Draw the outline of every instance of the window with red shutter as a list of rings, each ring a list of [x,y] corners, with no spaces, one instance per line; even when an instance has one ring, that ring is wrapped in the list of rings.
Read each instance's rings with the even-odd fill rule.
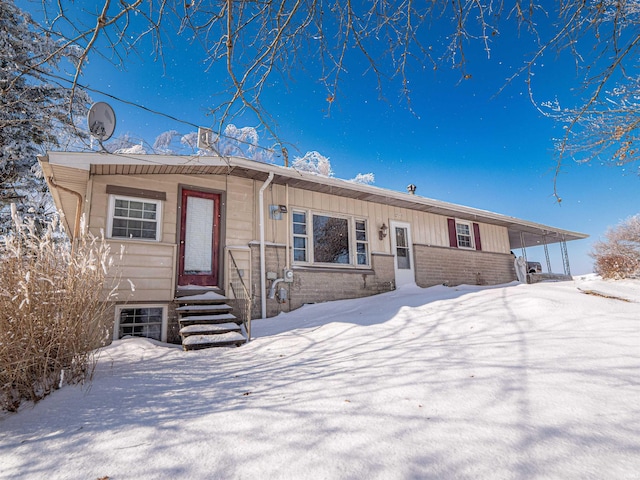
[[[457,248],[474,249],[480,251],[482,251],[480,233],[480,228],[479,224],[451,218],[447,218],[450,247]]]

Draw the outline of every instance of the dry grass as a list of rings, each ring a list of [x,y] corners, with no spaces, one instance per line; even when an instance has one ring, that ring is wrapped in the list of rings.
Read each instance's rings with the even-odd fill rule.
[[[105,276],[111,264],[108,244],[102,239],[83,232],[73,253],[59,225],[54,222],[39,230],[33,223],[14,216],[14,232],[0,239],[0,408],[14,412],[23,400],[37,401],[65,383],[81,382],[91,377],[95,365],[94,350],[106,342],[108,335],[102,323],[107,303],[114,291],[104,291]]]

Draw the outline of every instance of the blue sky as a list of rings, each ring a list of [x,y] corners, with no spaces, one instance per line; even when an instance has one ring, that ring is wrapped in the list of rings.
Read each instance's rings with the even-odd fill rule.
[[[498,95],[499,90],[532,50],[534,45],[505,28],[493,44],[490,58],[476,45],[469,45],[467,70],[472,78],[460,81],[460,71],[416,67],[412,75],[412,113],[399,95],[399,83],[387,81],[381,101],[372,74],[361,75],[365,60],[356,54],[349,58],[336,99],[327,116],[327,90],[320,84],[312,63],[286,83],[276,76],[262,100],[278,125],[280,136],[290,144],[290,157],[315,149],[330,159],[336,177],[348,179],[359,173],[374,172],[376,186],[404,192],[407,184],[416,183],[418,195],[478,208],[589,234],[590,239],[568,243],[573,275],[592,271],[588,250],[607,228],[640,211],[640,178],[635,170],[593,164],[579,165],[567,160],[558,184],[561,206],[553,199],[553,139],[561,136],[562,126],[540,114],[529,101],[524,78],[517,78]],[[205,73],[200,49],[178,40],[165,49],[165,71],[148,51],[129,58],[124,71],[93,55],[80,82],[117,97],[201,126],[211,126],[213,121],[205,112],[222,98],[215,95],[224,88],[224,72],[214,69]],[[118,120],[115,136],[128,134],[152,144],[157,135],[172,128],[186,134],[192,128],[92,92],[95,101],[106,101],[114,107]],[[579,85],[574,65],[566,54],[538,61],[533,87],[539,101],[559,99],[571,101],[571,88]],[[551,253],[555,271],[562,271],[559,246],[552,246]],[[255,120],[247,117],[234,120],[236,126],[257,126]],[[543,252],[528,252],[529,259],[544,262]]]

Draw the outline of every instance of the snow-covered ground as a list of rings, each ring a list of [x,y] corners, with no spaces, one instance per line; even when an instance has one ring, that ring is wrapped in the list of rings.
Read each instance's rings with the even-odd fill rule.
[[[571,282],[491,287],[409,287],[375,297],[306,306],[290,314],[254,322],[255,341],[240,348],[188,352],[140,339],[121,340],[103,350],[93,383],[85,387],[65,387],[43,401],[0,419],[0,478],[61,479],[229,479],[315,478],[332,479],[635,479],[640,478],[640,281],[605,282],[589,276]]]

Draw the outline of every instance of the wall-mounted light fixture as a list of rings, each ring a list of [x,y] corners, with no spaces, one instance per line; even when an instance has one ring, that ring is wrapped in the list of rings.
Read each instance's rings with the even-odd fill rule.
[[[416,185],[412,184],[410,184],[406,187],[407,189],[407,190],[410,194],[415,195],[415,192],[417,188]]]
[[[384,223],[383,223],[379,231],[379,239],[382,240],[387,236],[388,228],[386,224]]]
[[[269,215],[270,219],[275,220],[282,220],[282,215],[287,213],[287,209],[286,205],[269,205]]]

